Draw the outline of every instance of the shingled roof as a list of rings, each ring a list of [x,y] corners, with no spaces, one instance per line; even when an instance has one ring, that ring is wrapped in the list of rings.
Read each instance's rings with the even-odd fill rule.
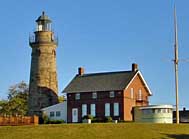
[[[130,82],[138,72],[138,70],[136,71],[128,71],[110,72],[99,73],[83,74],[81,75],[77,74],[73,79],[63,91],[63,92],[68,93],[87,92],[104,91],[123,90],[125,89]]]

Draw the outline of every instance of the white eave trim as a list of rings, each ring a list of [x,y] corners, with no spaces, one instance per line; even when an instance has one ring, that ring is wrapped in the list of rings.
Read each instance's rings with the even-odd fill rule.
[[[139,75],[144,83],[144,84],[148,91],[151,96],[152,94],[152,93],[146,82],[143,77],[140,71],[137,71],[133,78],[132,79],[126,87],[125,90],[128,88],[138,74],[139,74]]]

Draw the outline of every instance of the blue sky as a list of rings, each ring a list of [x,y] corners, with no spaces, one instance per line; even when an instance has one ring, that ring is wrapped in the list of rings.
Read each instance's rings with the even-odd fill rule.
[[[57,49],[57,58],[59,94],[75,75],[79,66],[84,66],[86,73],[95,72],[127,70],[131,70],[131,63],[137,63],[144,77],[152,91],[153,95],[149,101],[153,104],[175,104],[174,77],[174,69],[172,60],[173,58],[173,46],[174,42],[173,25],[173,14],[174,0],[116,0],[60,0],[23,0],[15,1],[11,0],[1,1],[0,10],[1,24],[0,43],[1,41],[0,51],[0,98],[6,98],[9,86],[24,80],[28,83],[30,70],[31,56],[31,49],[28,43],[29,34],[33,32],[35,27],[35,21],[42,11],[46,11],[47,15],[53,20],[53,26],[55,34],[59,37],[59,45]],[[182,59],[189,59],[189,12],[188,8],[189,0],[176,1],[178,21],[179,49],[179,57]],[[180,107],[185,107],[189,108],[189,63],[185,62],[180,62],[179,69],[179,91]]]

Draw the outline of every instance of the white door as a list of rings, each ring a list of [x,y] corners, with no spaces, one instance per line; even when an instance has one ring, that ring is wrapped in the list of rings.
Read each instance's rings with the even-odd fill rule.
[[[77,108],[73,108],[72,111],[72,121],[73,123],[78,122],[78,109]]]

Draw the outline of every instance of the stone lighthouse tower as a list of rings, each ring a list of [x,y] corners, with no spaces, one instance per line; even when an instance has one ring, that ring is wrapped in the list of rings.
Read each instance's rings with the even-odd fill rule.
[[[30,78],[29,89],[29,100],[28,105],[29,111],[29,115],[36,115],[41,116],[41,108],[43,108],[58,103],[58,95],[57,97],[58,89],[57,82],[56,61],[56,55],[57,39],[55,39],[53,32],[51,28],[51,21],[47,15],[43,12],[41,16],[40,15],[36,21],[37,25],[37,26],[33,36],[30,36],[29,43],[32,49],[31,60]]]

